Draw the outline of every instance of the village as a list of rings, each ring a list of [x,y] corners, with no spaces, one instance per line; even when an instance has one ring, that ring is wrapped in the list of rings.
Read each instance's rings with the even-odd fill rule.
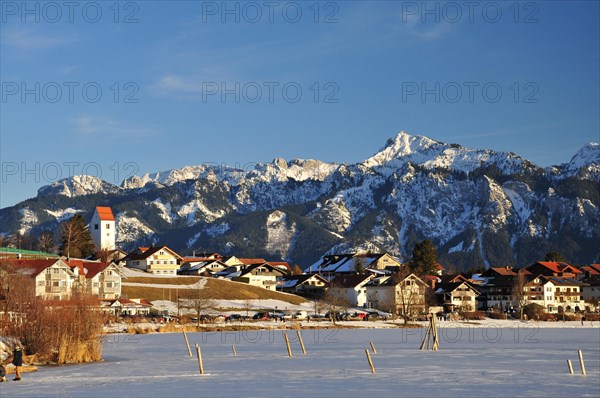
[[[567,320],[595,319],[600,309],[600,263],[578,267],[559,261],[541,261],[519,268],[507,266],[493,266],[478,274],[449,273],[437,262],[432,273],[415,272],[388,253],[343,253],[326,255],[303,270],[284,261],[270,261],[260,258],[245,258],[215,253],[193,253],[188,257],[162,245],[139,247],[128,253],[116,247],[115,218],[110,207],[97,206],[87,228],[100,251],[88,258],[75,258],[8,248],[0,249],[2,280],[11,274],[23,275],[35,291],[35,296],[57,305],[72,296],[73,292],[83,292],[97,298],[97,306],[109,315],[131,317],[161,316],[161,320],[178,320],[186,313],[191,320],[204,322],[255,319],[283,320],[297,318],[304,319],[365,320],[402,318],[404,322],[426,320],[432,313],[443,319],[480,319],[487,317],[498,319]],[[177,305],[165,306],[164,300],[153,300],[148,297],[135,297],[128,293],[128,286],[139,286],[145,283],[127,283],[141,277],[148,287],[160,285],[162,279],[178,287],[177,282],[192,276],[198,280],[215,279],[254,286],[268,291],[285,293],[300,297],[309,304],[302,311],[260,306],[260,297],[251,304],[246,304],[246,315],[224,311],[214,299],[200,309]],[[208,292],[212,286],[197,282],[197,291]],[[176,301],[175,297],[166,297],[167,301]]]

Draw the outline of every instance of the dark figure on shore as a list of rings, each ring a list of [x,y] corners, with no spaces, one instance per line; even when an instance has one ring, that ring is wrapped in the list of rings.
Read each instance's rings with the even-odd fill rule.
[[[20,346],[16,346],[14,350],[12,356],[12,363],[15,367],[15,376],[14,381],[20,381],[21,379],[21,370],[23,363],[23,354],[22,350]]]
[[[6,369],[2,363],[0,363],[0,382],[5,382],[6,380]]]

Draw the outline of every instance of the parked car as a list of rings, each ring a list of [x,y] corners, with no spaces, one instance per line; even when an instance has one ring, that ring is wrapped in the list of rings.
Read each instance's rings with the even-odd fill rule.
[[[226,319],[225,318],[226,322],[239,322],[247,320],[248,318],[249,317],[238,314],[229,314]]]
[[[372,310],[368,310],[366,311],[367,313],[364,319],[365,320],[386,320],[390,318],[391,318],[391,314],[386,312],[373,309]]]
[[[252,318],[252,319],[257,320],[266,320],[271,319],[269,313],[265,312],[257,312]]]
[[[308,312],[306,311],[297,311],[293,316],[294,319],[301,320],[306,320],[308,317]]]

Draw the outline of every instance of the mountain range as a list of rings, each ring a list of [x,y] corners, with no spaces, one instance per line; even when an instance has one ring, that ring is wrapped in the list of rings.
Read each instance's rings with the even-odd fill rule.
[[[118,186],[91,176],[73,176],[40,188],[36,197],[0,210],[0,234],[27,233],[34,235],[45,229],[56,231],[60,222],[80,212],[89,220],[96,205],[111,206],[117,220],[117,243],[126,250],[142,245],[165,244],[183,254],[191,254],[195,250],[290,261],[306,268],[324,254],[353,251],[387,251],[407,262],[415,243],[428,238],[436,245],[441,264],[458,271],[476,267],[525,265],[541,259],[550,251],[558,251],[573,264],[586,264],[600,261],[600,144],[592,143],[583,146],[568,163],[543,168],[513,153],[467,148],[401,132],[370,158],[356,164],[341,164],[299,159],[288,161],[278,158],[269,163],[258,163],[247,169],[207,164],[130,177]]]

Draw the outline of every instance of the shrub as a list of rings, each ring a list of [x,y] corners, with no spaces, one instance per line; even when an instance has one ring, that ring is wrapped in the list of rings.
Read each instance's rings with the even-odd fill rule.
[[[598,313],[590,313],[585,315],[586,321],[600,321],[600,314]]]
[[[534,320],[542,320],[543,314],[546,314],[545,309],[544,307],[538,304],[534,303],[525,306],[523,310],[523,314],[527,316],[527,319]]]
[[[491,318],[492,319],[498,319],[502,320],[506,319],[506,315],[504,313],[500,312],[492,311],[494,312],[487,312],[487,317]]]
[[[468,320],[481,320],[485,319],[485,315],[483,312],[479,311],[474,311],[470,312],[462,312],[459,314],[463,319]]]
[[[544,321],[556,321],[556,318],[554,314],[548,313],[542,313],[540,314],[539,314],[537,319],[535,320]]]
[[[101,341],[102,329],[106,316],[97,309],[97,301],[87,296],[76,294],[72,299],[53,302],[51,304],[40,299],[35,299],[27,309],[23,322],[18,329],[14,330],[13,337],[20,339],[27,353],[32,354],[37,353],[40,358],[60,364],[99,361],[101,357],[102,346]]]

